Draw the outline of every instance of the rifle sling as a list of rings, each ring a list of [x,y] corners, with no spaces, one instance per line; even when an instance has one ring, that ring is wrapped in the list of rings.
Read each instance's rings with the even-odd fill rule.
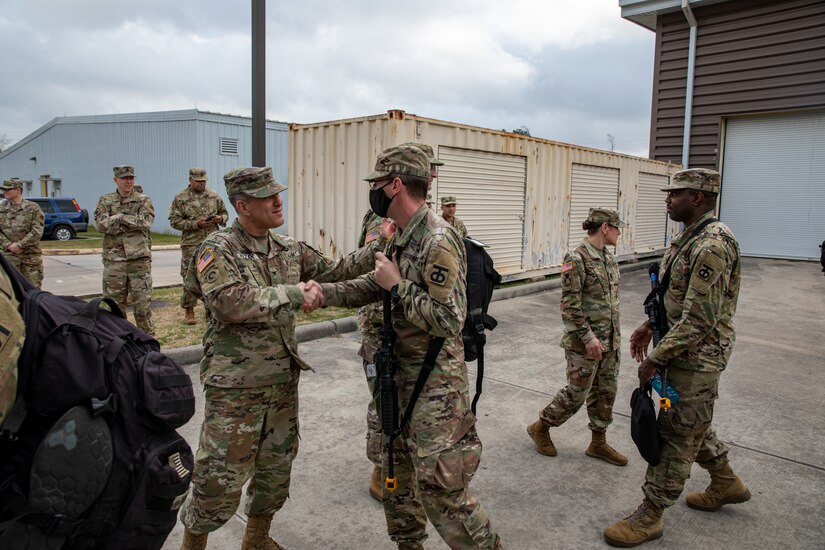
[[[399,426],[398,433],[402,432],[408,423],[418,399],[430,374],[434,367],[437,358],[445,341],[445,337],[437,337],[430,340],[426,355],[422,366],[418,376],[412,393]]]

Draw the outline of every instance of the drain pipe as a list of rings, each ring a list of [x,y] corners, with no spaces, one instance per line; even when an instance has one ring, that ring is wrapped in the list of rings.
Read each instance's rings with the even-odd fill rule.
[[[692,125],[692,110],[695,64],[697,33],[697,22],[690,7],[690,0],[682,0],[682,10],[690,27],[688,59],[685,104],[685,114],[683,130],[683,141],[682,164],[683,169],[689,168],[690,141]]]

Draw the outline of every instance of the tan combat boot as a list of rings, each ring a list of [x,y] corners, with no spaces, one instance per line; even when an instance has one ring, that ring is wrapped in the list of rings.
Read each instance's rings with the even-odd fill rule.
[[[744,483],[732,470],[729,464],[724,465],[713,470],[708,470],[711,478],[711,482],[704,492],[687,494],[686,500],[689,507],[704,511],[713,512],[718,510],[724,505],[742,503],[750,500],[751,494]]]
[[[188,325],[194,325],[197,323],[195,318],[194,311],[192,307],[186,307],[185,310],[185,314],[184,323]]]
[[[193,534],[188,528],[184,528],[184,535],[180,550],[205,550],[206,548],[208,534]]]
[[[369,493],[371,497],[379,502],[383,502],[382,496],[383,492],[382,473],[381,466],[376,465],[371,476],[369,486]]]
[[[549,427],[540,419],[527,427],[527,432],[533,441],[539,453],[546,456],[557,456],[557,450],[552,441],[549,435]]]
[[[269,537],[270,526],[272,521],[273,515],[267,515],[255,516],[249,515],[242,545],[241,550],[286,550],[285,548]]]
[[[618,452],[606,443],[606,437],[605,432],[592,431],[592,440],[585,452],[586,456],[597,458],[618,466],[624,466],[628,464],[627,457]]]
[[[634,547],[648,541],[660,538],[663,533],[663,509],[656,506],[646,498],[635,512],[626,518],[615,523],[604,530],[604,539],[609,545],[620,547]]]

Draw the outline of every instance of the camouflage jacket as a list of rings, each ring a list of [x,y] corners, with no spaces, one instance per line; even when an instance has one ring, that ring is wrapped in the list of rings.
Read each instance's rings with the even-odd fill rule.
[[[151,257],[150,229],[155,216],[153,205],[149,197],[133,190],[129,197],[121,198],[117,192],[112,193],[101,196],[96,206],[94,213],[95,226],[99,232],[104,233],[103,244],[103,261],[124,261]]]
[[[24,343],[25,329],[23,320],[18,310],[19,304],[14,293],[11,281],[5,270],[0,266],[0,426],[3,423],[16,398],[17,380],[17,362]]]
[[[399,252],[399,265],[402,278],[398,288],[399,299],[393,303],[392,318],[396,339],[394,350],[399,362],[397,377],[400,410],[404,412],[432,337],[443,335],[446,339],[435,365],[419,398],[408,428],[409,441],[419,456],[426,456],[447,448],[459,440],[476,422],[470,408],[468,380],[461,331],[466,315],[466,260],[464,246],[456,230],[423,204],[411,219],[407,227],[392,239],[388,253]],[[326,304],[356,306],[380,300],[381,290],[372,272],[355,280],[323,285]]]
[[[733,320],[737,305],[741,274],[738,243],[730,229],[721,222],[711,223],[683,247],[676,258],[671,257],[689,237],[694,228],[714,214],[710,211],[688,227],[673,240],[661,263],[660,278],[664,276],[667,265],[673,261],[669,283],[664,299],[670,330],[649,355],[653,362],[690,370],[709,372],[721,372],[726,367],[735,339]]]
[[[454,227],[455,227],[461,237],[464,238],[468,236],[468,232],[464,223],[461,219],[455,216],[451,219],[443,218]]]
[[[362,336],[362,344],[358,354],[371,364],[375,352],[380,346],[380,336],[379,331],[383,321],[383,303],[379,301],[359,308],[357,315]],[[383,219],[372,211],[368,210],[364,217],[358,246],[361,247],[380,237],[381,224]]]
[[[198,228],[198,220],[216,215],[221,216],[224,222],[219,225],[226,226],[229,215],[222,198],[214,190],[207,188],[201,193],[195,192],[188,186],[175,196],[169,210],[169,222],[172,227],[182,232],[181,241],[181,246],[194,246],[200,244],[208,234],[217,229],[213,224],[204,228]]]
[[[303,242],[272,232],[265,238],[257,239],[249,235],[236,219],[231,227],[211,233],[199,247],[189,267],[184,287],[203,300],[213,317],[203,337],[204,355],[200,365],[202,383],[213,386],[252,388],[288,381],[292,365],[306,370],[310,368],[298,355],[295,337],[295,314],[304,299],[297,283],[312,279],[320,282],[355,277],[374,268],[374,247],[365,247],[336,261],[327,258]],[[375,246],[387,242],[382,239]]]
[[[16,257],[27,256],[38,256],[42,254],[40,243],[44,226],[44,213],[36,203],[24,200],[18,205],[13,204],[9,199],[0,204],[0,252],[9,255],[6,249],[11,243],[16,243],[24,250]]]
[[[573,351],[584,352],[586,343],[595,337],[599,339],[605,351],[620,350],[619,295],[619,269],[614,257],[607,249],[599,250],[586,239],[576,248],[566,254],[562,271],[562,293],[560,306],[564,330],[560,345],[564,348]]]

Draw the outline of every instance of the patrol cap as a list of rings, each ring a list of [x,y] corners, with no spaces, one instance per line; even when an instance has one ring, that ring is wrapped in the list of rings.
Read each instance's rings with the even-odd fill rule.
[[[433,203],[433,198],[432,194],[427,194],[425,202],[428,203]]]
[[[682,189],[694,189],[700,191],[715,193],[719,193],[721,189],[721,174],[715,170],[700,168],[681,170],[673,175],[670,185],[666,188],[660,189],[663,191],[670,191]]]
[[[617,227],[626,227],[625,223],[621,221],[619,214],[616,210],[598,207],[596,208],[590,208],[586,222],[590,222],[592,224],[600,225],[604,223]]]
[[[130,165],[118,165],[113,167],[114,177],[120,178],[131,177],[135,177],[134,167]]]
[[[274,180],[272,172],[272,167],[240,167],[227,172],[224,177],[224,181],[226,186],[227,194],[232,195],[240,193],[257,198],[264,198],[272,196],[286,190],[286,186]]]
[[[374,171],[363,179],[367,181],[376,181],[386,178],[391,175],[410,175],[428,179],[430,172],[430,163],[426,153],[416,146],[406,145],[400,145],[384,150],[377,158]]]
[[[443,166],[444,162],[439,160],[435,155],[433,149],[430,145],[421,143],[413,142],[408,142],[401,145],[406,146],[412,146],[417,147],[423,151],[426,154],[431,165],[436,166]]]
[[[23,182],[17,178],[13,178],[4,181],[0,189],[7,190],[18,189],[22,189],[23,185],[22,184]]]
[[[442,206],[454,205],[458,203],[455,196],[444,196],[446,197],[442,197],[440,201]]]
[[[189,178],[198,181],[208,181],[207,174],[206,170],[202,168],[191,168],[189,171]]]

